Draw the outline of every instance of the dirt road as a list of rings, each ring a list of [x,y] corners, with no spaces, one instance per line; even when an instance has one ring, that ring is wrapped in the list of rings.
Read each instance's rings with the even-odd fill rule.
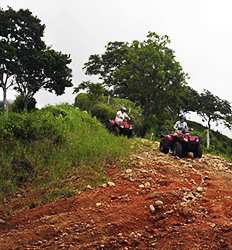
[[[61,200],[43,206],[21,212],[4,223],[0,223],[0,250],[19,249],[87,249],[122,249],[126,250],[131,249],[174,249],[184,250],[195,249],[232,249],[232,164],[220,158],[206,155],[201,160],[195,160],[191,158],[183,159],[177,159],[172,156],[159,153],[157,148],[149,147],[144,152],[131,156],[128,167],[124,170],[118,165],[112,165],[108,167],[108,173],[109,182],[102,186],[95,189],[88,189],[75,197]]]

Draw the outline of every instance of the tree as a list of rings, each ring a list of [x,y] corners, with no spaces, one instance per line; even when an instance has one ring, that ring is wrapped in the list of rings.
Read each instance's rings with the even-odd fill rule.
[[[71,70],[67,66],[71,61],[70,56],[61,53],[46,47],[46,45],[42,39],[45,27],[37,17],[33,16],[29,10],[24,10],[14,11],[11,7],[6,10],[0,10],[0,86],[3,90],[3,100],[5,108],[7,102],[6,98],[7,90],[12,86],[24,97],[26,110],[28,100],[30,100],[39,89],[43,88],[49,91],[53,91],[58,95],[64,93],[64,88],[72,86],[71,79]]]
[[[112,88],[113,95],[118,96],[121,98],[127,98],[138,104],[143,108],[145,121],[148,121],[150,116],[160,117],[168,106],[172,105],[173,101],[171,97],[179,97],[178,96],[182,87],[186,85],[186,78],[187,76],[183,71],[180,65],[176,60],[173,51],[167,45],[171,42],[167,36],[160,36],[155,33],[150,32],[147,37],[147,40],[142,42],[134,41],[130,44],[121,42],[110,42],[106,47],[106,52],[102,55],[94,55],[90,56],[89,60],[85,65],[86,74],[91,75],[98,75],[99,77],[105,85]],[[148,127],[145,123],[145,131]],[[179,99],[175,98],[175,102]]]
[[[188,86],[182,86],[182,87],[178,89],[178,94],[173,93],[173,95],[169,95],[170,100],[169,101],[169,109],[173,115],[173,116],[178,115],[182,113],[192,112],[196,112],[198,109],[200,104],[199,103],[199,94],[197,91],[192,88]]]
[[[90,98],[96,100],[99,98],[99,97],[108,95],[109,93],[106,89],[103,84],[99,83],[94,83],[89,81],[85,81],[80,84],[79,85],[78,87],[74,88],[74,92],[72,93],[78,93],[83,90],[88,92]]]
[[[18,95],[20,96],[17,96],[15,100],[12,104],[11,106],[11,110],[14,112],[18,112],[19,113],[24,111],[25,109],[25,98],[26,97]],[[36,102],[35,98],[30,98],[32,99],[27,100],[27,111],[31,111],[35,110]]]
[[[41,39],[45,27],[37,17],[33,16],[29,10],[24,10],[14,11],[11,7],[6,10],[0,9],[0,86],[3,91],[3,99],[4,107],[6,110],[7,102],[7,90],[12,86],[16,84],[16,76],[21,74],[22,63],[21,60],[21,56],[25,51],[36,50],[43,50],[45,47],[45,43]]]
[[[129,44],[127,43],[121,42],[115,41],[117,42],[109,42],[106,47],[106,52],[102,55],[92,55],[89,57],[89,61],[85,64],[84,69],[86,70],[86,74],[89,75],[98,75],[101,80],[108,86],[114,86],[114,73],[116,69],[120,68],[120,66],[122,66],[126,59],[128,54]]]
[[[210,144],[210,137],[209,133],[211,128],[212,121],[217,123],[221,122],[226,126],[230,128],[232,124],[231,121],[232,109],[230,103],[226,100],[221,99],[217,96],[213,95],[210,91],[206,90],[205,90],[200,94],[199,99],[199,104],[200,104],[197,112],[203,119],[203,121],[207,122],[207,148],[209,148]]]
[[[52,49],[48,48],[46,50],[40,51],[30,55],[25,54],[22,56],[23,66],[24,66],[21,71],[22,73],[16,77],[16,84],[14,88],[20,95],[24,96],[24,110],[27,111],[27,106],[30,101],[34,96],[36,92],[43,88],[51,92],[55,92],[55,94],[60,95],[64,93],[66,87],[72,87],[71,76],[71,69],[69,69],[67,65],[71,63],[70,55],[63,54]]]

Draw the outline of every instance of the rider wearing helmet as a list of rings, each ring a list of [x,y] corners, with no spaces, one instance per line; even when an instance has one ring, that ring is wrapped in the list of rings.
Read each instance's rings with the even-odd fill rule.
[[[123,120],[128,119],[130,120],[130,118],[127,114],[126,111],[127,111],[126,107],[122,106],[121,108],[116,114],[115,120],[116,124],[120,126]]]
[[[176,122],[174,126],[174,128],[177,132],[178,131],[184,132],[184,133],[189,131],[189,130],[185,117],[182,115],[179,116],[179,121]]]

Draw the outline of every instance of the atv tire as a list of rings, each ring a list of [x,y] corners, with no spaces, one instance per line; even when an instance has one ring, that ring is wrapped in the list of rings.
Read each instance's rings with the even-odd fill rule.
[[[183,157],[183,148],[181,143],[177,141],[174,146],[174,150],[173,151],[175,156],[179,156],[177,157],[181,158]]]
[[[159,145],[160,152],[165,153],[163,154],[167,154],[169,152],[169,148],[166,143],[165,141],[161,140],[160,143],[160,147]]]
[[[126,133],[126,135],[128,138],[132,138],[133,136],[133,132],[134,131],[130,130]]]
[[[193,153],[194,158],[201,158],[202,156],[202,149],[200,143],[198,143],[195,148],[195,149]]]
[[[119,136],[121,133],[120,128],[117,126],[115,126],[113,132],[115,136]]]

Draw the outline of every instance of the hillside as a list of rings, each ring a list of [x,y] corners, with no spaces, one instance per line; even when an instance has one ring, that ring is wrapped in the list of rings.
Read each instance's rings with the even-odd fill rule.
[[[71,196],[83,189],[88,184],[93,186],[101,184],[105,180],[104,167],[106,162],[115,160],[119,157],[123,157],[130,149],[130,143],[128,139],[123,137],[116,137],[109,133],[99,121],[91,116],[87,113],[80,110],[69,105],[59,105],[57,106],[50,106],[34,112],[24,113],[17,113],[11,112],[7,115],[0,113],[0,143],[1,147],[0,162],[0,218],[1,214],[2,201],[6,199],[9,200],[15,196],[24,196],[24,193],[33,191],[34,195],[31,198],[30,207],[34,207],[41,204],[54,200],[57,198]],[[78,181],[74,185],[72,179],[74,175]],[[6,213],[11,215],[11,209],[6,208]]]
[[[49,204],[28,210],[21,211],[9,218],[0,222],[0,249],[4,250],[13,249],[95,249],[183,249],[232,249],[232,214],[231,210],[232,202],[232,163],[227,161],[222,158],[210,155],[205,155],[199,160],[188,158],[180,160],[170,155],[163,155],[158,150],[158,145],[142,139],[143,146],[140,152],[131,155],[127,161],[123,160],[116,163],[108,164],[107,175],[110,181],[95,189],[86,188],[86,190],[71,198],[65,198]]]

